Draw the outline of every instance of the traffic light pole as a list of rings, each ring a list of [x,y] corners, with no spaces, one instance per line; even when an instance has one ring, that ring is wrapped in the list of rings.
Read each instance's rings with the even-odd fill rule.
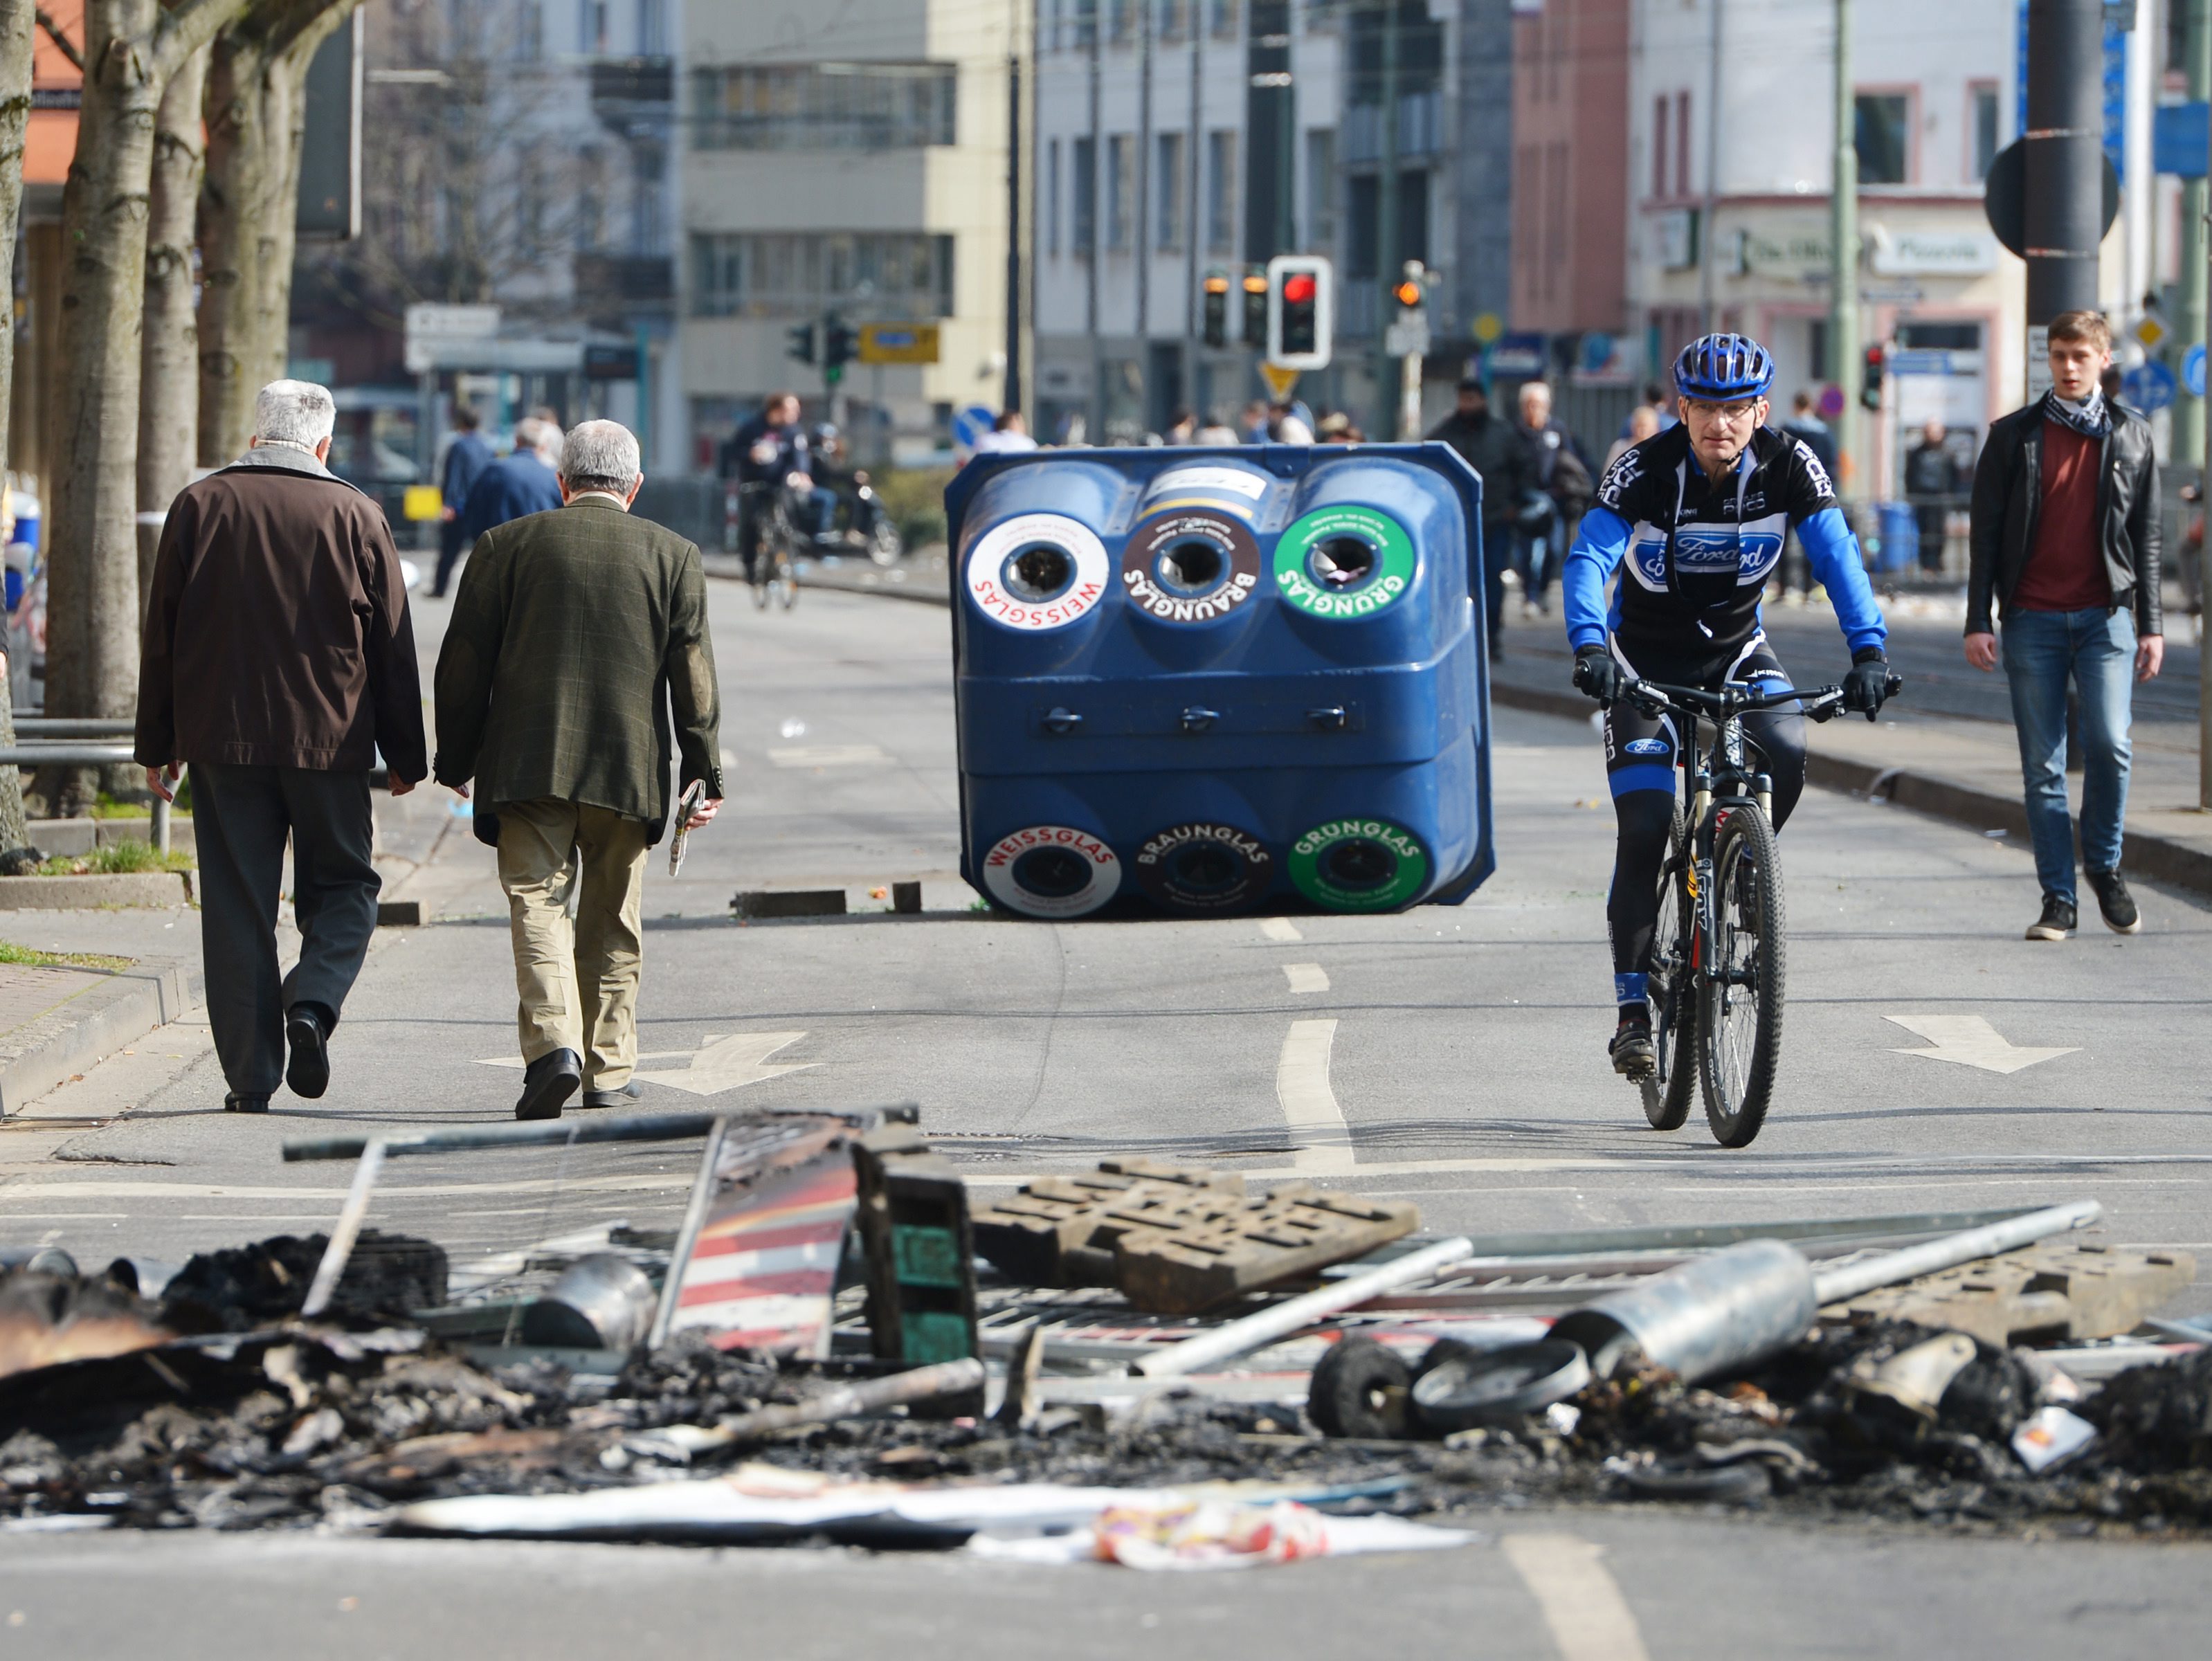
[[[2181,238],[2177,330],[2182,351],[2206,340],[2208,284],[2205,220],[2208,204],[2208,181],[2203,176],[2181,179],[2180,231]],[[2189,100],[2201,102],[2212,96],[2212,0],[2178,0],[2185,9],[2185,64]],[[2201,461],[2205,446],[2205,400],[2182,387],[2172,405],[2172,455],[2185,467],[2187,459]]]
[[[2097,308],[2099,260],[2103,224],[2102,0],[2028,0],[2024,223],[2027,274],[2027,319],[2031,327],[2046,325],[2061,312]]]
[[[1850,0],[1834,0],[1835,40],[1833,58],[1835,122],[1831,199],[1831,283],[1827,371],[1832,382],[1844,392],[1842,407],[1835,417],[1833,437],[1838,457],[1837,489],[1848,502],[1861,495],[1859,434],[1862,423],[1847,382],[1859,360],[1859,300],[1857,288],[1857,169]]]

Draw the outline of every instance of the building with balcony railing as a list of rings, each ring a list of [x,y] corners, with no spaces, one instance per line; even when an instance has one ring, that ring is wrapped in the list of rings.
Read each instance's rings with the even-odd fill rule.
[[[1008,64],[1027,45],[1007,32],[1028,5],[979,7],[973,0],[859,0],[831,9],[805,0],[691,0],[684,22],[682,254],[677,266],[689,463],[711,469],[720,441],[771,392],[798,392],[811,419],[837,421],[860,459],[916,459],[946,448],[955,411],[975,404],[1000,408],[1006,371],[1009,137]],[[850,364],[833,386],[818,359],[824,319],[833,312],[846,324],[929,320],[939,324],[936,363]],[[815,362],[790,356],[793,331],[814,324]]]

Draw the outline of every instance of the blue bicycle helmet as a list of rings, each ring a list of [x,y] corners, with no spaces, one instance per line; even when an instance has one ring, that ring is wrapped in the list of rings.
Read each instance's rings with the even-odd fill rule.
[[[1775,367],[1769,351],[1750,338],[1734,333],[1714,333],[1692,341],[1682,350],[1674,364],[1674,377],[1678,392],[1686,398],[1723,403],[1748,400],[1765,396],[1774,380]]]

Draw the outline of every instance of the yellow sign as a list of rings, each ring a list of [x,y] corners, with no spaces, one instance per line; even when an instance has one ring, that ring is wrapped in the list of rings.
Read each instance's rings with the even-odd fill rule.
[[[2135,324],[2133,332],[2136,338],[2147,348],[2154,348],[2166,338],[2167,331],[2154,316],[2146,314]]]
[[[441,489],[434,485],[418,484],[408,486],[404,491],[403,510],[405,519],[411,521],[435,520],[442,516],[443,502]]]
[[[872,364],[934,364],[939,361],[939,326],[935,324],[861,324],[859,332],[858,361]]]
[[[1275,401],[1281,402],[1286,400],[1301,372],[1296,368],[1263,362],[1260,366],[1261,373],[1269,387]]]
[[[1473,320],[1472,332],[1474,338],[1478,343],[1487,345],[1499,338],[1504,332],[1504,321],[1496,313],[1486,312],[1480,314]]]

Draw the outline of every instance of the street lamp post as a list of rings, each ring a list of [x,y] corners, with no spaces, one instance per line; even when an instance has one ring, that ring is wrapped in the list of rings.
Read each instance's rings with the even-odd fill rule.
[[[1827,378],[1845,391],[1842,406],[1835,418],[1833,436],[1838,457],[1837,490],[1849,499],[1859,493],[1858,414],[1846,380],[1858,357],[1859,300],[1857,288],[1857,166],[1850,31],[1850,0],[1834,0],[1834,147],[1831,196],[1831,276]]]

